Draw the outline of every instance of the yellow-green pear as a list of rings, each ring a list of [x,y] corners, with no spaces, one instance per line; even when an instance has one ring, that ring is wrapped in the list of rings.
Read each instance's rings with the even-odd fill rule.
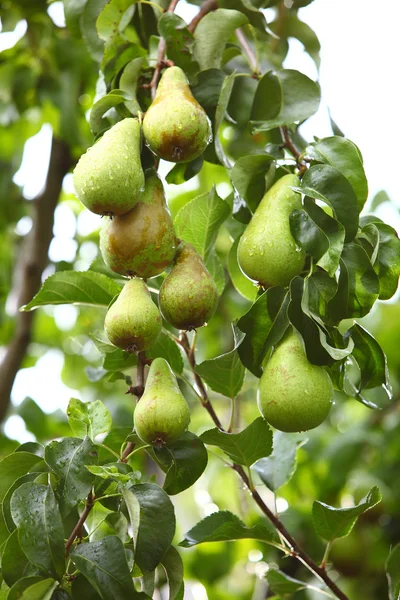
[[[176,328],[184,330],[194,329],[202,326],[210,319],[216,308],[218,297],[216,285],[199,254],[191,244],[183,242],[179,246],[174,261],[174,265],[170,272],[165,279],[160,289],[159,300],[160,308],[164,318]]]
[[[91,211],[97,214],[113,216],[127,213],[140,200],[144,186],[144,176],[140,157],[141,135],[140,125],[137,119],[126,118],[113,126],[90,148],[81,157],[74,170],[73,179],[76,194],[81,202]]]
[[[166,360],[162,358],[155,358],[152,363],[149,372],[144,393],[135,408],[134,415],[134,425],[136,433],[144,442],[158,446],[174,441],[183,435],[190,422],[190,410],[180,390],[175,376]]]
[[[187,162],[195,159],[203,153],[212,138],[211,124],[204,110],[197,101],[192,94],[185,73],[177,66],[167,68],[159,83],[155,97],[143,120],[143,130],[146,142],[153,153],[165,160],[173,162]]]
[[[156,342],[162,329],[162,320],[158,309],[151,297],[149,290],[142,279],[136,278],[127,281],[116,301],[109,307],[104,324],[106,333],[111,343],[119,348],[132,352],[146,350]]]
[[[112,270],[123,275],[147,278],[153,277],[165,271],[171,263],[174,257],[176,249],[176,239],[173,224],[166,203],[162,184],[153,168],[146,172],[145,190],[141,201],[136,204],[133,209],[124,215],[104,220],[100,235],[100,247],[104,261]]]
[[[310,430],[321,424],[329,414],[333,397],[333,386],[330,378],[324,367],[314,365],[309,362],[307,358],[298,334],[292,328],[284,337],[275,350],[264,371],[260,380],[258,402],[260,411],[266,420],[277,429],[286,432],[298,432]]]
[[[286,286],[294,276],[299,275],[303,268],[305,260],[305,252],[298,248],[290,230],[289,216],[292,211],[302,207],[300,194],[292,190],[289,186],[299,186],[299,178],[295,175],[285,175],[270,188],[262,199],[241,238],[238,247],[238,262],[244,274],[264,287],[279,286]]]

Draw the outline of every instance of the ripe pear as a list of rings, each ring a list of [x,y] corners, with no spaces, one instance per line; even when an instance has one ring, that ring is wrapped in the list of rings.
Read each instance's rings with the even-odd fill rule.
[[[105,263],[114,271],[123,275],[130,276],[136,275],[145,278],[153,277],[163,272],[171,263],[174,257],[176,249],[176,239],[173,224],[166,203],[162,184],[157,175],[155,170],[151,169],[146,172],[145,189],[142,200],[135,205],[133,209],[124,215],[104,220],[100,235],[100,247]]]
[[[192,161],[203,153],[212,138],[211,124],[204,110],[191,93],[185,73],[178,67],[168,67],[164,73],[159,83],[155,97],[143,120],[143,130],[147,145],[156,155],[165,160],[173,162],[185,162]]]
[[[137,119],[126,118],[112,127],[90,148],[81,157],[74,170],[73,178],[76,194],[81,202],[91,211],[97,214],[113,216],[125,214],[132,209],[141,196],[144,186],[144,175],[141,163],[140,154],[141,134],[140,125]]]
[[[160,308],[164,318],[176,328],[184,330],[188,330],[200,327],[208,321],[215,311],[218,298],[218,294],[215,282],[206,267],[200,255],[190,243],[182,242],[179,246],[174,261],[174,265],[170,272],[165,279],[160,289],[159,300]]]
[[[266,420],[277,429],[286,432],[300,432],[315,428],[323,422],[329,413],[333,396],[333,387],[330,377],[323,367],[311,364],[308,360],[299,337],[295,330],[290,330],[278,345],[267,365],[260,380],[258,402],[260,411]]]
[[[158,309],[151,297],[149,290],[142,279],[134,278],[127,282],[116,300],[110,307],[106,315],[104,326],[107,335],[111,343],[119,348],[132,352],[146,350],[157,341],[162,328],[162,320]]]
[[[305,252],[296,247],[296,243],[290,232],[289,216],[292,211],[302,207],[300,194],[291,190],[289,186],[299,186],[299,178],[295,175],[285,175],[274,184],[267,192],[261,201],[240,240],[238,247],[238,262],[244,274],[265,287],[276,286],[286,286],[294,276],[299,275],[303,268],[305,260]]]
[[[134,414],[134,425],[137,435],[145,442],[159,446],[177,439],[183,435],[190,422],[190,410],[180,390],[175,377],[167,361],[162,358],[155,358],[152,363],[149,372],[144,393],[137,405]]]

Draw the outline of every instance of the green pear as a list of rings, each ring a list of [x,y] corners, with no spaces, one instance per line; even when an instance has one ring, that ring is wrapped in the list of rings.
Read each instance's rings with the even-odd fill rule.
[[[155,97],[143,120],[143,130],[147,145],[156,155],[165,160],[173,162],[187,162],[195,159],[203,153],[212,138],[211,124],[204,110],[191,93],[185,73],[178,67],[168,67],[164,73],[159,83]]]
[[[158,446],[175,440],[182,436],[190,423],[190,410],[180,390],[175,376],[166,360],[162,358],[155,358],[152,363],[149,372],[144,393],[135,408],[134,415],[134,425],[136,433],[144,442]]]
[[[330,378],[324,367],[313,365],[308,360],[299,337],[295,330],[290,330],[278,345],[267,365],[260,380],[258,401],[260,411],[266,420],[277,429],[286,432],[300,432],[315,428],[323,422],[329,413],[333,396],[333,386]]]
[[[218,294],[216,286],[200,255],[190,243],[182,242],[179,246],[174,261],[174,265],[170,272],[165,279],[160,289],[159,300],[160,308],[164,318],[176,328],[184,330],[188,330],[200,327],[208,321],[215,311],[218,298]]]
[[[130,276],[136,275],[145,278],[154,277],[166,270],[173,260],[176,249],[176,239],[173,224],[166,203],[162,184],[154,169],[150,169],[146,173],[145,189],[142,200],[135,205],[133,209],[124,215],[118,216],[112,219],[105,219],[100,233],[100,247],[104,261],[112,270],[123,275]]]
[[[116,301],[109,307],[104,324],[106,333],[111,343],[119,348],[132,352],[146,350],[156,342],[162,329],[162,320],[158,309],[152,299],[149,291],[144,281],[138,278],[128,280]]]
[[[141,134],[140,125],[137,119],[126,118],[112,127],[90,148],[81,157],[74,170],[73,178],[76,194],[81,202],[91,211],[97,214],[113,216],[125,214],[134,207],[140,198],[144,187],[144,174],[142,169],[140,156]]]
[[[238,247],[238,262],[244,274],[265,287],[276,286],[286,286],[294,276],[299,275],[303,268],[305,260],[305,252],[298,248],[290,230],[289,216],[292,211],[302,207],[300,194],[291,190],[289,186],[299,186],[299,178],[294,175],[285,175],[274,184],[267,192],[261,201],[240,240]]]

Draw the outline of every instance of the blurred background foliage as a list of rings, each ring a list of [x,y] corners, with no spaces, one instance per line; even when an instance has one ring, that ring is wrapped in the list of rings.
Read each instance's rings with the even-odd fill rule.
[[[357,501],[374,485],[379,485],[384,501],[361,518],[350,536],[334,543],[330,558],[348,596],[372,600],[388,597],[384,565],[390,547],[400,539],[400,351],[400,302],[394,300],[376,303],[371,314],[360,321],[379,341],[387,356],[394,393],[393,401],[381,411],[373,411],[339,393],[328,421],[307,435],[308,441],[298,450],[298,467],[291,481],[278,491],[277,507],[285,524],[313,558],[322,557],[324,547],[311,526],[310,508],[315,499],[337,506],[348,506]],[[0,53],[0,306],[0,351],[4,354],[16,331],[16,305],[26,238],[30,235],[36,199],[29,194],[29,181],[19,186],[13,179],[20,168],[28,140],[40,132],[42,140],[51,127],[52,136],[67,143],[72,165],[93,140],[87,119],[98,85],[98,67],[79,36],[74,36],[54,18],[55,13],[45,0],[0,0],[2,34],[26,27],[18,43]],[[0,438],[0,455],[6,455],[22,441],[37,440],[42,443],[71,433],[64,413],[70,395],[86,401],[101,399],[112,413],[114,425],[121,427],[121,440],[132,427],[132,396],[126,395],[126,380],[105,378],[100,354],[89,334],[102,329],[105,311],[88,307],[61,306],[38,309],[34,314],[31,339],[17,377]],[[182,550],[187,581],[193,580],[192,598],[202,600],[253,600],[266,597],[265,567],[278,559],[273,549],[251,539],[229,544],[215,543]],[[71,174],[67,174],[55,213],[54,236],[49,249],[49,260],[41,279],[58,270],[104,269],[98,253],[99,218],[87,212],[72,193]],[[235,476],[216,454],[211,454],[208,469],[192,488],[173,498],[179,516],[177,540],[201,518],[218,509],[229,509],[251,524],[262,518]],[[269,25],[281,38],[257,31],[263,66],[281,64],[288,51],[288,36],[298,37],[318,65],[319,45],[315,34],[298,19],[296,9],[311,2],[294,2],[293,10],[282,19],[282,4],[277,1],[263,2],[262,7],[276,7],[276,17]],[[276,141],[274,132],[249,135],[247,125],[254,89],[252,79],[238,78],[228,111],[238,124],[234,127],[226,121],[221,136],[225,151],[234,158]],[[229,284],[225,288],[216,316],[198,333],[198,362],[231,350],[233,343],[230,323],[244,314],[251,304]],[[220,196],[226,198],[233,191],[225,168],[206,162],[198,176],[182,186],[168,185],[167,192],[172,216],[192,198],[209,191],[214,183]],[[236,428],[257,418],[256,379],[249,373],[237,400]],[[237,223],[231,216],[220,231],[215,248],[225,270]],[[198,434],[212,426],[206,411],[191,397],[192,430]],[[230,421],[230,404],[227,399],[210,391],[215,409],[225,425]],[[288,558],[283,563],[286,573],[301,579],[304,570],[298,562]],[[368,204],[381,209],[391,201],[383,192]],[[47,162],[46,143],[36,143],[37,159]],[[136,459],[138,469],[154,469],[139,453]],[[260,483],[258,490],[270,505],[273,494]],[[314,598],[312,590],[297,593],[299,598]]]

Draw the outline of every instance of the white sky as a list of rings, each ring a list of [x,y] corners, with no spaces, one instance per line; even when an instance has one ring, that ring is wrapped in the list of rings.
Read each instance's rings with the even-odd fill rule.
[[[319,112],[303,126],[302,134],[311,141],[314,134],[320,138],[331,134],[326,108],[328,104],[333,118],[348,137],[358,145],[363,155],[371,197],[384,188],[399,207],[398,153],[400,133],[398,108],[400,40],[398,25],[400,18],[400,0],[394,0],[315,0],[312,4],[300,11],[300,17],[314,29],[321,43],[321,59],[320,80],[323,96],[323,103]],[[77,390],[69,390],[60,380],[62,365],[62,354],[51,350],[34,368],[21,370],[16,380],[12,395],[13,404],[17,405],[23,400],[27,391],[46,412],[65,407],[69,397],[78,395]],[[41,189],[45,180],[51,135],[50,127],[45,125],[41,132],[27,143],[22,165],[14,181],[24,186],[24,195],[31,200]],[[77,248],[72,238],[76,227],[64,210],[56,211],[55,236],[51,249],[51,260],[73,259]],[[297,69],[316,79],[316,69],[311,59],[304,52],[301,44],[293,40],[285,67]],[[4,426],[7,434],[23,442],[31,437],[24,429],[23,420],[13,415]],[[85,210],[80,216],[76,225],[80,233],[87,233],[99,226],[98,218]],[[24,34],[26,25],[22,21],[13,33],[0,34],[0,51],[11,46]],[[386,205],[378,210],[378,215],[400,230],[399,213]],[[196,7],[181,0],[175,12],[188,22],[197,11]],[[62,2],[54,2],[48,10],[57,26],[63,26]],[[67,313],[69,307],[65,307],[65,322],[73,326],[74,320],[71,312]],[[20,233],[25,233],[30,224],[26,220],[18,226]],[[71,177],[66,177],[65,187],[71,190]],[[63,317],[58,306],[57,321],[63,322]],[[271,11],[266,11],[268,19]]]

